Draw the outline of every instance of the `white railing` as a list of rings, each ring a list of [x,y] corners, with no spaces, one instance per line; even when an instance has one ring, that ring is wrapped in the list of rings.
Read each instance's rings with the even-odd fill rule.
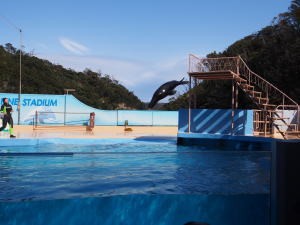
[[[226,71],[231,71],[235,73],[237,73],[237,62],[236,57],[230,57],[210,58],[200,58],[194,55],[190,54],[189,57],[189,73],[198,72],[207,72]]]
[[[292,99],[287,95],[279,89],[263,78],[249,69],[249,68],[242,58],[239,56],[237,57],[236,57],[238,61],[238,70],[240,75],[246,78],[249,83],[250,84],[255,85],[255,86],[260,88],[263,93],[265,94],[265,97],[270,98],[276,101],[277,100],[278,101],[279,100],[280,101],[273,104],[280,105],[288,107],[286,108],[283,107],[283,110],[292,107],[293,109],[298,108],[298,105],[296,101]]]

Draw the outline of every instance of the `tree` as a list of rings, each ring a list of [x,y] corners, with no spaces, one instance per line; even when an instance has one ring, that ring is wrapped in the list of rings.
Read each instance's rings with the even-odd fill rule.
[[[100,76],[99,72],[95,72],[90,69],[86,69],[82,72],[76,72],[73,70],[64,68],[60,65],[55,65],[46,60],[42,60],[29,54],[23,54],[22,61],[22,66],[25,76],[22,77],[23,91],[24,93],[45,94],[63,94],[64,88],[73,88],[77,90],[73,94],[80,100],[86,104],[96,108],[107,109],[115,109],[119,107],[135,109],[143,109],[144,105],[133,93],[128,90],[124,86],[119,84],[117,80],[112,80],[110,75]],[[19,59],[18,51],[9,43],[4,46],[6,47],[0,46],[0,87],[2,92],[18,92],[18,80],[19,68],[16,63]]]
[[[300,0],[293,0],[289,9],[289,10],[294,21],[295,26],[299,31],[300,27]]]
[[[17,50],[11,43],[6,43],[5,45],[5,49],[7,52],[12,54],[16,54]]]

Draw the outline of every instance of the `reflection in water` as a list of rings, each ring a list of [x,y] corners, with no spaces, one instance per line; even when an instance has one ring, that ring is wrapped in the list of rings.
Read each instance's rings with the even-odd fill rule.
[[[177,169],[175,175],[178,189],[180,189],[182,193],[191,194],[199,193],[200,194],[226,194],[247,193],[252,194],[265,193],[269,193],[270,173],[270,152],[242,152],[206,151],[202,151],[201,153],[179,154],[176,157],[176,161]]]
[[[166,143],[134,143],[128,144],[117,144],[105,146],[97,145],[78,146],[70,145],[56,145],[29,147],[23,147],[23,152],[48,152],[51,148],[59,152],[71,152],[72,148],[75,155],[68,157],[44,157],[40,156],[4,157],[0,157],[0,201],[13,201],[31,199],[55,199],[80,197],[137,194],[257,194],[269,194],[269,182],[270,152],[232,151],[227,151],[204,150],[198,147],[187,147]],[[16,149],[10,149],[9,152],[16,152]]]

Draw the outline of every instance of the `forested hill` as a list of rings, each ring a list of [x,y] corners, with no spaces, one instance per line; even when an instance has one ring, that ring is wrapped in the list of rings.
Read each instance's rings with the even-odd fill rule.
[[[88,69],[82,72],[76,72],[72,70],[63,68],[62,66],[53,64],[48,61],[40,59],[25,53],[22,57],[22,93],[45,94],[64,94],[64,89],[66,88],[77,89],[72,94],[87,105],[101,109],[143,109],[144,105],[135,95],[109,76],[96,73]],[[0,46],[0,92],[17,93],[19,92],[19,51],[10,44],[9,43],[4,46]]]
[[[244,38],[234,43],[221,53],[213,52],[206,57],[233,56],[240,55],[247,63],[251,70],[263,77],[283,91],[300,104],[300,0],[292,1],[288,12],[283,13],[274,18],[273,22],[268,26],[259,31]],[[201,108],[231,108],[231,82],[215,81],[205,81],[196,88],[197,98],[197,106]],[[165,109],[175,109],[188,107],[187,94],[172,100],[169,104],[165,105]],[[239,102],[241,108],[252,108],[253,106],[240,90]]]

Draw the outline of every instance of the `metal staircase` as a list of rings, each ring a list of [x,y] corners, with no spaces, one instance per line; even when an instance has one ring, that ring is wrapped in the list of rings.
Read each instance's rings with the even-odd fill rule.
[[[198,79],[208,79],[212,80],[223,79],[232,79],[235,86],[237,86],[256,104],[258,109],[254,110],[254,134],[268,136],[281,136],[285,139],[296,137],[299,137],[300,133],[299,126],[299,113],[300,109],[297,103],[283,92],[260,76],[249,69],[249,68],[245,62],[240,56],[234,57],[208,58],[199,58],[193,55],[189,55],[189,76]],[[233,97],[233,101],[237,101],[237,93]]]

